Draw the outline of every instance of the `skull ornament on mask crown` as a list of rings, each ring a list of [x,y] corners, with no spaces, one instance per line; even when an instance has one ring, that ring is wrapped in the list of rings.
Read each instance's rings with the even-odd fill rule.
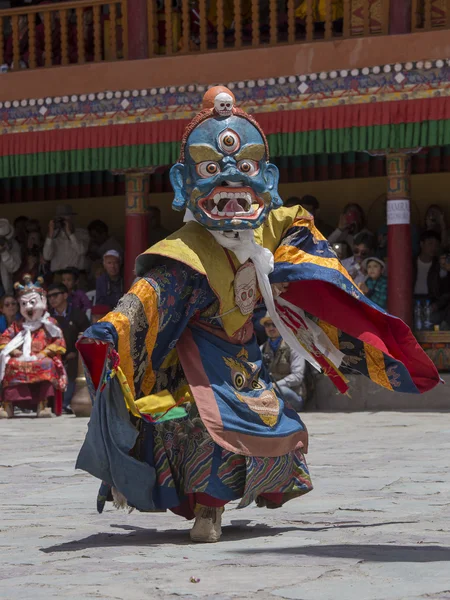
[[[214,101],[214,105],[215,111],[219,116],[223,117],[227,117],[231,116],[234,103],[234,101],[231,95],[225,92],[221,92],[215,97]]]
[[[21,314],[25,321],[38,321],[43,317],[47,309],[47,301],[45,292],[42,286],[43,278],[39,278],[33,285],[30,274],[23,277],[24,284],[16,283],[14,287],[15,287],[18,298]]]
[[[233,230],[256,229],[264,222],[270,210],[283,205],[278,193],[278,182],[279,176],[277,167],[269,162],[268,144],[263,132],[257,122],[249,115],[235,106],[234,96],[229,89],[219,86],[208,90],[203,99],[203,110],[188,124],[183,137],[179,162],[172,167],[170,176],[175,195],[172,207],[176,210],[190,210],[198,223],[212,230]]]

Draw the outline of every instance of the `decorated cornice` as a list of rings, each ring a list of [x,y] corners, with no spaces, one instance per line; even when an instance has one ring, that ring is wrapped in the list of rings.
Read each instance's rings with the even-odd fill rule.
[[[238,104],[250,113],[259,113],[307,109],[333,106],[371,103],[450,96],[450,59],[439,59],[382,65],[355,69],[285,76],[274,78],[232,82],[225,83],[234,92]],[[70,96],[20,99],[0,103],[0,132],[4,134],[123,124],[144,123],[166,120],[183,120],[191,118],[198,110],[207,86],[193,84],[176,87],[109,91],[87,94],[74,94]]]

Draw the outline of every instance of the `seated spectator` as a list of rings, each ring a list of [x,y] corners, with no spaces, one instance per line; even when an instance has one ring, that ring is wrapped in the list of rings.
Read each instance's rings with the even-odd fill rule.
[[[91,324],[94,324],[101,320],[104,317],[111,311],[110,307],[106,305],[102,305],[98,304],[93,307],[91,311]]]
[[[442,246],[447,247],[450,243],[447,226],[444,213],[442,209],[439,205],[434,204],[429,206],[426,212],[425,217],[425,231],[434,231],[439,235]]]
[[[86,268],[86,256],[89,241],[87,231],[79,228],[75,228],[74,221],[75,213],[70,205],[61,204],[57,206],[55,218],[49,222],[48,232],[43,251],[44,260],[50,261],[50,268],[53,273],[59,273],[64,269],[71,267],[77,268],[80,272],[84,272]]]
[[[13,228],[7,219],[0,218],[0,297],[5,294],[13,294],[13,274],[19,269],[21,262],[21,249],[19,244],[15,239],[15,233]]]
[[[27,239],[25,247],[24,257],[20,266],[19,270],[15,273],[14,278],[18,281],[22,280],[24,276],[28,274],[31,275],[33,281],[40,277],[44,278],[44,283],[47,284],[51,282],[52,276],[49,265],[43,258],[41,234],[37,231],[34,231],[27,234]]]
[[[21,248],[25,247],[27,240],[27,224],[29,220],[27,216],[18,216],[14,221],[14,226],[15,238]]]
[[[36,219],[28,219],[25,227],[27,235],[31,233],[39,233],[39,234],[42,239],[42,232],[40,222]]]
[[[120,244],[114,237],[110,235],[107,224],[101,220],[97,219],[89,223],[88,228],[89,237],[90,239],[89,244],[88,257],[93,261],[102,259],[105,253],[109,250],[115,250],[120,254],[124,253]]]
[[[64,360],[68,381],[67,389],[64,394],[63,405],[63,409],[66,414],[73,414],[70,405],[75,389],[75,382],[78,372],[78,352],[75,345],[79,337],[89,326],[89,322],[84,312],[79,309],[73,307],[68,301],[69,293],[67,287],[63,284],[54,283],[49,286],[47,296],[51,309],[51,316],[55,318],[63,333],[67,351]]]
[[[361,232],[370,233],[367,229],[364,229],[365,219],[364,211],[359,204],[351,203],[344,208],[339,220],[338,228],[327,237],[330,244],[346,242],[352,248],[354,244],[354,236]]]
[[[301,206],[311,214],[314,218],[314,222],[316,227],[324,237],[328,237],[333,231],[332,227],[324,222],[319,218],[320,206],[319,202],[315,196],[310,195],[306,195],[301,198],[295,197],[291,197],[286,201],[285,206],[290,207],[298,205]]]
[[[104,254],[109,250],[115,250],[121,255],[123,255],[123,250],[119,242],[114,237],[110,235],[108,227],[104,221],[98,219],[89,223],[88,227],[89,237],[90,238],[87,256],[91,263],[90,267],[89,280],[94,287],[97,276],[103,273],[103,265],[102,263]]]
[[[149,209],[149,247],[166,238],[171,233],[162,226],[161,219],[161,213],[159,208],[152,205]]]
[[[121,255],[115,250],[108,250],[103,257],[103,265],[106,272],[97,278],[96,285],[96,300],[95,304],[101,304],[110,306],[110,310],[114,309],[120,299],[123,295],[123,278],[121,274]]]
[[[89,299],[84,291],[76,288],[79,280],[79,273],[77,269],[73,268],[62,270],[61,275],[62,283],[67,287],[69,295],[68,296],[68,300],[72,307],[80,310],[86,313],[86,311],[92,308],[92,303]]]
[[[385,265],[383,261],[376,257],[370,257],[364,261],[362,265],[364,270],[367,272],[367,279],[360,286],[361,291],[373,302],[382,308],[387,310],[388,286],[388,282],[387,278],[384,274],[385,269]]]
[[[353,238],[353,248],[352,246],[353,256],[347,258],[342,261],[342,265],[345,267],[357,286],[360,286],[366,279],[367,275],[363,266],[363,261],[372,255],[374,243],[373,236],[369,233],[361,232]]]
[[[264,363],[281,394],[283,399],[297,412],[302,410],[304,402],[301,393],[305,370],[305,360],[290,348],[282,339],[270,316],[266,315],[261,321],[265,329],[268,339],[261,347]]]
[[[440,270],[440,276],[446,272],[445,283],[442,286],[440,297],[433,301],[431,305],[431,311],[432,323],[435,324],[440,325],[441,329],[449,331],[450,327],[450,286],[449,282],[450,274],[450,248],[447,248],[445,252],[441,255],[439,260]]]
[[[0,300],[0,334],[1,334],[12,325],[14,321],[20,319],[20,313],[18,310],[18,303],[16,299],[13,295],[4,295]]]
[[[414,297],[421,299],[429,299],[433,303],[439,300],[442,296],[450,291],[450,276],[449,271],[445,268],[446,264],[446,255],[440,261],[441,249],[441,242],[439,234],[435,231],[431,230],[426,230],[421,237],[421,252],[415,261],[414,268],[415,273],[414,282]]]

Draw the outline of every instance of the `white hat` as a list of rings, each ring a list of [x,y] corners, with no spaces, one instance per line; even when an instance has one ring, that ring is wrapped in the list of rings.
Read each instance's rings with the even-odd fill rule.
[[[111,250],[107,250],[103,255],[103,259],[107,257],[108,256],[112,256],[118,258],[121,262],[121,256],[119,252],[113,249],[109,249]]]
[[[10,223],[8,219],[2,218],[0,220],[0,237],[5,237],[9,240],[13,238],[14,236],[14,230]]]
[[[362,264],[363,268],[367,270],[367,266],[369,262],[373,262],[372,261],[377,263],[382,267],[382,271],[383,273],[386,267],[385,262],[380,259],[377,257],[369,257],[363,261]]]

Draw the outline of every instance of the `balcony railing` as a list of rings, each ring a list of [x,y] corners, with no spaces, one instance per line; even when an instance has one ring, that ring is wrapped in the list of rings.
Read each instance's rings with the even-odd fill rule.
[[[401,0],[147,0],[147,19],[139,25],[147,30],[149,57],[201,53],[273,46],[306,42],[385,35],[389,33],[389,19],[390,5]],[[127,0],[71,0],[71,1],[11,9],[0,10],[0,63],[2,71],[107,61],[128,58]],[[450,0],[412,0],[411,17],[411,31],[421,31],[450,28]]]
[[[148,0],[149,44],[150,56],[232,49],[253,48],[319,40],[343,39],[352,37],[388,34],[390,0],[209,0],[179,0],[174,9],[174,3],[167,0],[158,5]]]
[[[447,0],[412,0],[412,20],[411,27],[412,31],[430,31],[436,29],[450,29],[450,2]]]
[[[74,64],[80,64],[127,58],[127,0],[113,2],[106,0],[80,0],[69,2],[4,10],[0,10],[0,62],[3,71]]]

